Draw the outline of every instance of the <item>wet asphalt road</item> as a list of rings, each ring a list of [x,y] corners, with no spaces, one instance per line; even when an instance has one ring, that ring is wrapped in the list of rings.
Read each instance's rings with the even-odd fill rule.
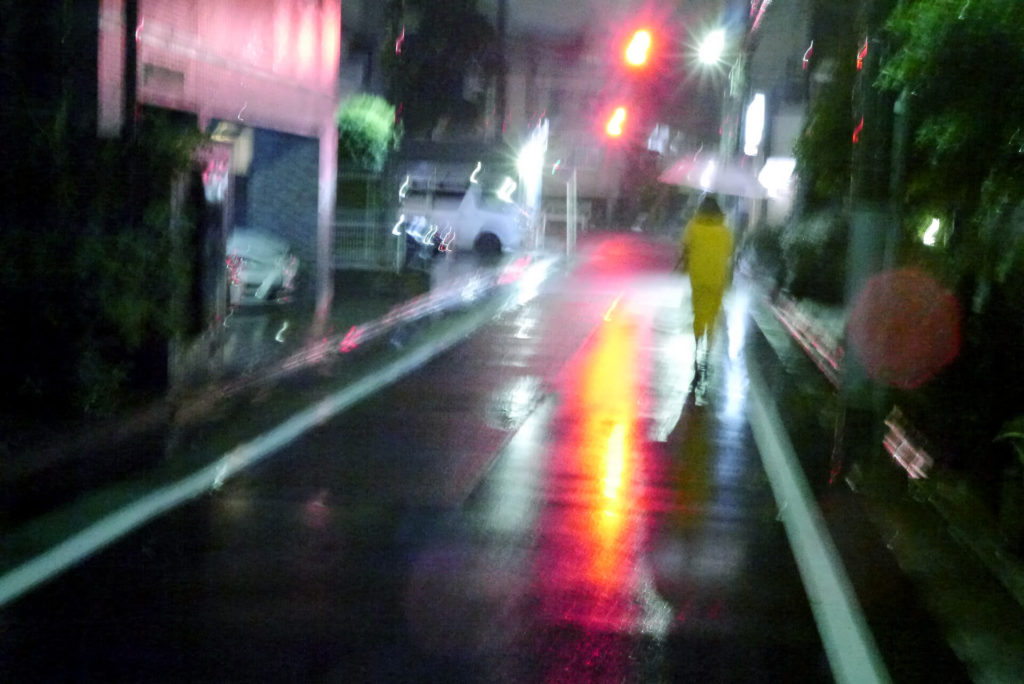
[[[710,386],[699,402],[691,387],[693,354],[682,278],[667,274],[674,259],[672,247],[619,235],[594,244],[566,279],[554,279],[531,301],[507,312],[466,341],[208,494],[158,519],[0,612],[0,681],[153,682],[772,682],[831,681],[828,665],[744,412],[747,385],[740,329],[720,341]]]

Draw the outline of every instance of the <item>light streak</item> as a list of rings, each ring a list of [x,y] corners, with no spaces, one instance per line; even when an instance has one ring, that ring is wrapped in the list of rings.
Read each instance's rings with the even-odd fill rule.
[[[612,314],[617,307],[622,297],[622,294],[619,294],[613,301],[609,307],[606,311],[603,318],[605,322],[610,322],[612,319]]]
[[[814,41],[813,43],[813,39],[805,52],[803,56],[802,63],[802,67],[805,71],[808,67],[809,62],[813,55]]]
[[[470,177],[470,183],[478,183],[478,175],[482,168],[482,162],[478,161],[475,168]]]
[[[496,194],[502,200],[509,203],[513,203],[512,194],[517,188],[517,183],[509,177],[506,177]]]
[[[905,420],[899,408],[894,406],[884,421],[889,430],[883,438],[883,445],[887,451],[904,469],[912,479],[921,479],[926,478],[928,472],[934,463],[934,459],[925,451],[917,446],[912,442],[904,425]]]

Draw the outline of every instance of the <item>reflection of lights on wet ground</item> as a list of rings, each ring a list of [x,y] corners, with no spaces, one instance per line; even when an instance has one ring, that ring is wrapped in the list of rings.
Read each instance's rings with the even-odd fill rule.
[[[725,394],[725,404],[723,408],[723,417],[733,422],[743,419],[746,396],[746,381],[739,360],[726,364],[725,374],[726,373],[724,390]]]
[[[749,292],[745,289],[734,289],[728,298],[726,309],[727,315],[726,319],[728,334],[728,354],[730,359],[738,359],[743,346],[746,330],[746,323],[749,304]]]
[[[303,505],[303,522],[307,527],[315,529],[323,529],[328,523],[331,516],[331,512],[327,502],[328,490],[322,488],[309,500]]]
[[[491,426],[501,430],[511,431],[517,429],[526,419],[542,398],[543,390],[541,378],[531,375],[525,375],[516,377],[496,389],[489,399],[487,411],[487,421]]]
[[[617,423],[608,439],[605,455],[605,475],[603,479],[604,487],[604,496],[609,499],[618,500],[623,483],[623,474],[625,467],[627,443],[626,438],[626,426],[621,423]]]
[[[528,533],[534,525],[538,511],[537,498],[546,450],[538,446],[546,440],[545,427],[550,420],[555,405],[554,401],[543,400],[529,415],[507,444],[488,479],[496,485],[492,488],[488,487],[481,491],[480,507],[484,512],[483,525],[489,530],[501,533]]]
[[[593,627],[632,630],[640,629],[645,608],[636,600],[641,588],[637,570],[640,561],[638,549],[645,534],[638,477],[641,456],[635,435],[638,418],[639,379],[645,374],[636,321],[621,312],[600,323],[578,359],[566,369],[564,395],[570,400],[560,408],[571,433],[553,460],[544,488],[559,492],[563,504],[550,507],[539,523],[541,536],[551,541],[539,552],[545,611],[565,619]],[[583,604],[570,598],[581,595],[589,597]]]
[[[533,316],[523,314],[518,317],[516,324],[516,331],[514,335],[515,339],[527,340],[532,337],[532,331],[536,328],[537,322]]]

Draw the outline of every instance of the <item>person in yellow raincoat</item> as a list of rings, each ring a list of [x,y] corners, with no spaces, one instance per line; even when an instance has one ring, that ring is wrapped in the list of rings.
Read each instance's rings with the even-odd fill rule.
[[[712,337],[725,290],[731,277],[730,265],[733,247],[733,235],[725,221],[725,217],[716,200],[709,195],[704,195],[694,217],[686,226],[681,235],[679,269],[684,272],[688,272],[692,290],[693,322],[696,350],[696,373],[702,380],[706,375],[707,356],[711,348]]]

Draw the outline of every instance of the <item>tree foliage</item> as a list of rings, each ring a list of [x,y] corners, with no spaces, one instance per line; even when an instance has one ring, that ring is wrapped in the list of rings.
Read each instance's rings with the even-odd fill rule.
[[[810,106],[804,128],[796,145],[797,171],[802,183],[804,200],[811,211],[823,206],[835,204],[837,198],[847,197],[850,185],[852,112],[851,97],[855,76],[855,63],[852,57],[855,51],[855,3],[825,2],[815,2],[812,8],[814,42],[811,70],[812,89]]]
[[[140,376],[144,357],[185,331],[187,291],[192,285],[190,246],[195,217],[172,211],[172,183],[186,174],[202,137],[196,130],[184,130],[157,111],[147,111],[136,136],[129,140],[107,140],[70,134],[67,102],[63,98],[47,116],[36,114],[47,126],[22,128],[21,157],[12,162],[13,171],[8,177],[17,192],[9,194],[0,228],[0,251],[10,257],[0,276],[0,287],[6,294],[0,313],[10,325],[1,345],[0,379],[10,390],[2,400],[11,408],[101,412],[115,407]]]
[[[350,97],[340,105],[337,117],[339,132],[339,156],[341,160],[372,171],[378,171],[382,168],[388,153],[398,142],[399,132],[395,124],[395,108],[387,103],[383,98],[372,95],[361,94]]]
[[[1024,33],[1019,29],[1024,23],[1024,3],[1001,0],[918,0],[901,5],[892,15],[887,25],[898,47],[883,69],[880,86],[907,94],[914,134],[914,149],[908,164],[908,201],[942,207],[965,218],[980,220],[982,207],[1018,201],[1024,196]]]
[[[382,61],[388,81],[388,99],[399,107],[399,115],[409,136],[425,136],[439,126],[463,130],[476,126],[485,114],[485,88],[473,85],[486,83],[495,73],[500,60],[496,31],[490,20],[479,11],[477,0],[391,0],[387,8],[397,37],[402,37],[399,52],[391,41],[384,41]]]

